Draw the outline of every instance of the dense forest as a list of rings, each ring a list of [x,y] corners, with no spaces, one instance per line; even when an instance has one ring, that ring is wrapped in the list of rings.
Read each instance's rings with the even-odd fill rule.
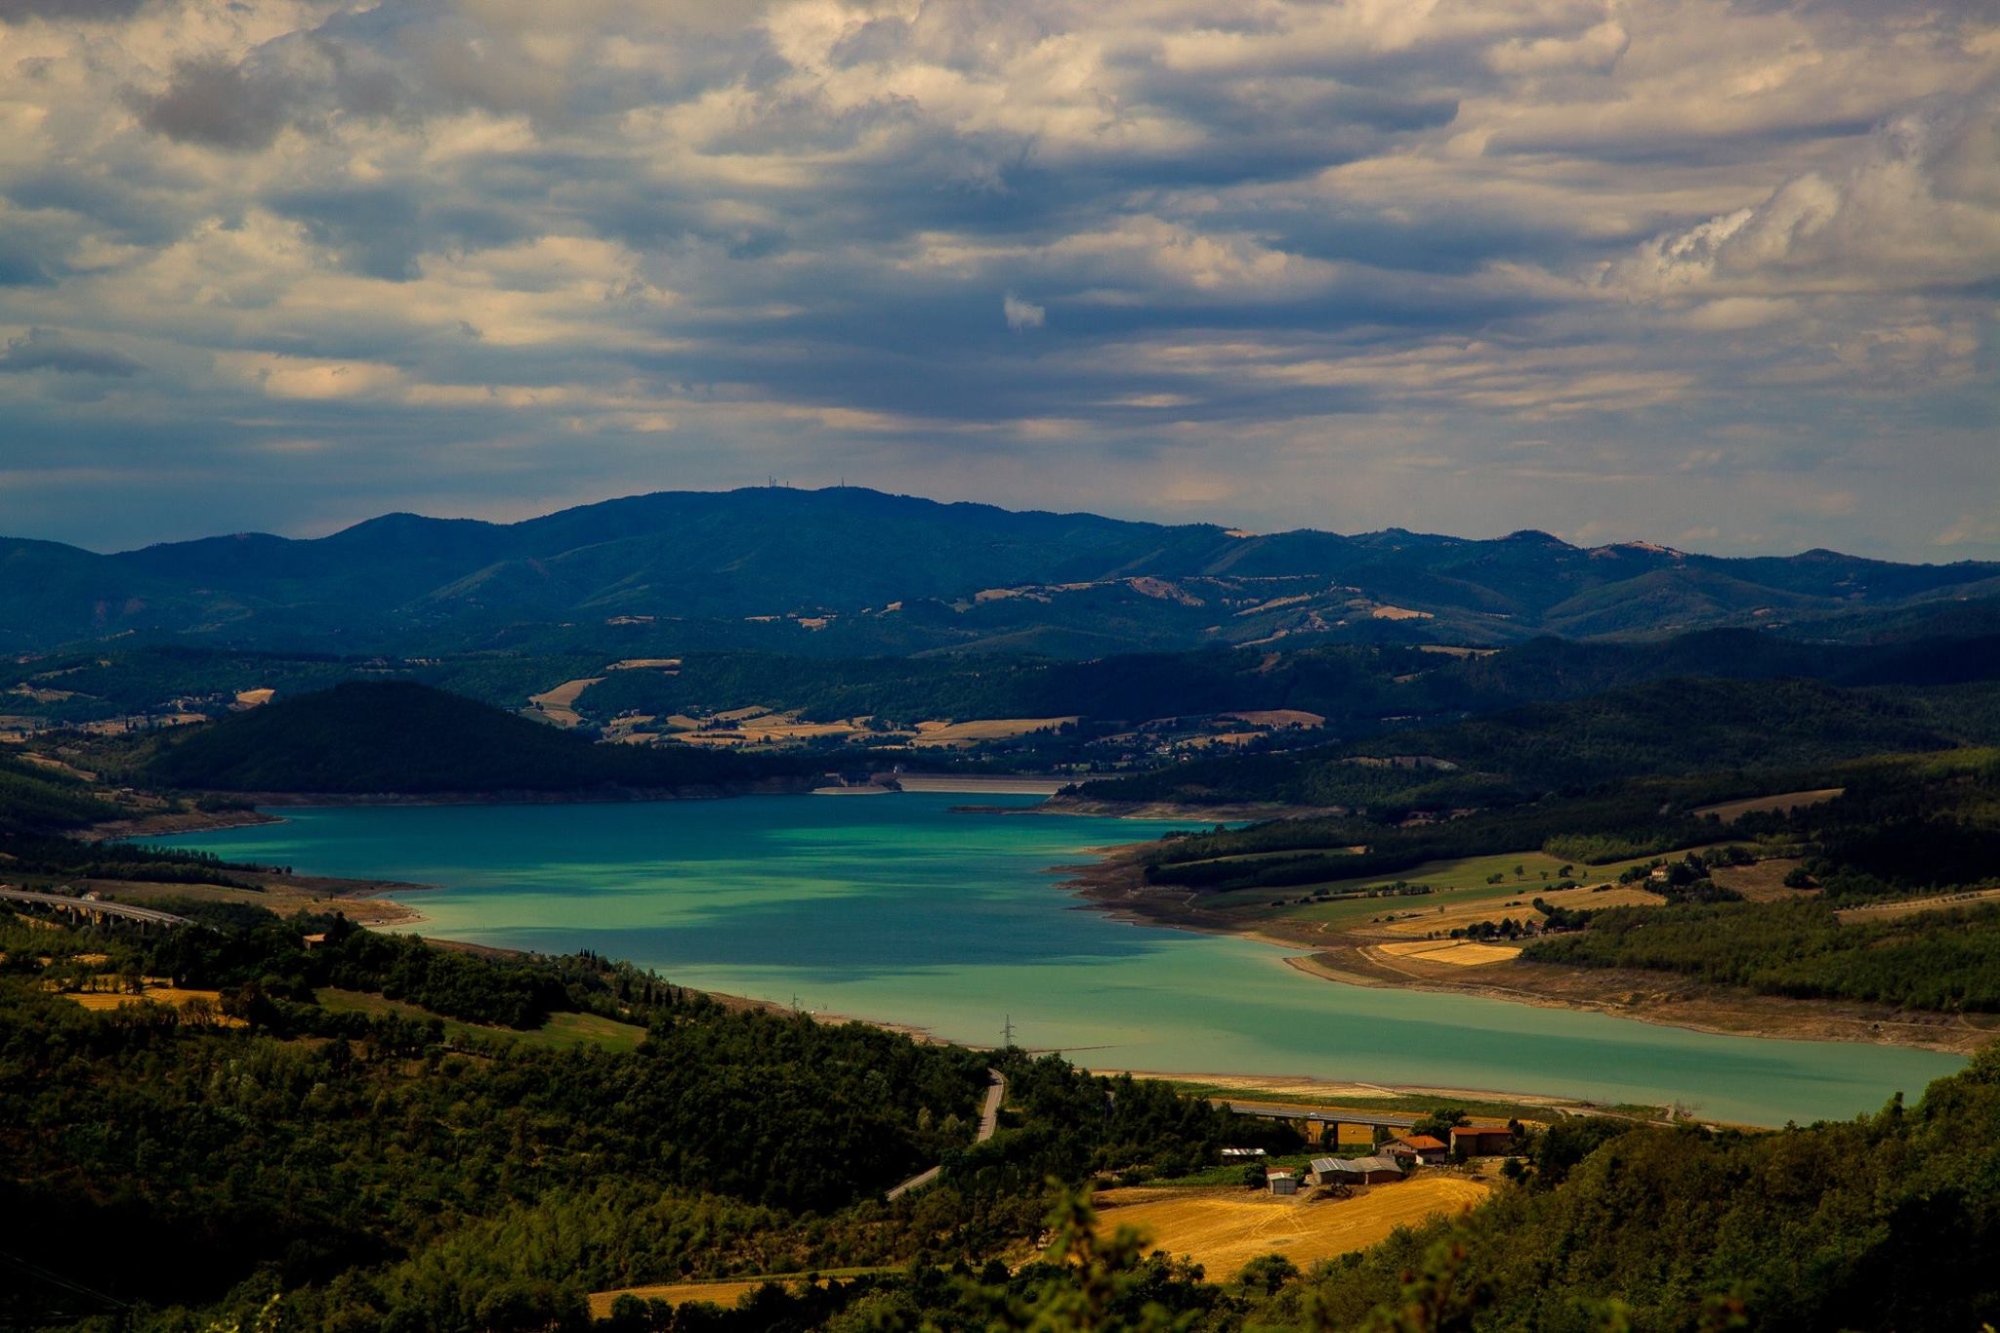
[[[1713,630],[1650,643],[1581,643],[1546,637],[1491,652],[1451,655],[1408,645],[1327,645],[1286,650],[1217,648],[1193,652],[1116,655],[1082,662],[1004,655],[829,660],[750,653],[694,653],[682,658],[677,671],[614,671],[582,693],[579,709],[601,720],[628,710],[654,715],[755,706],[799,711],[809,720],[828,721],[872,714],[899,725],[930,718],[1073,716],[1130,723],[1235,710],[1297,709],[1322,715],[1336,736],[1360,736],[1677,679],[1810,680],[1845,686],[1935,686],[1990,681],[2000,669],[2000,637],[1967,637],[1878,646],[1808,644],[1750,630]],[[1824,700],[1808,698],[1790,706],[1824,710]]]
[[[1405,730],[1345,744],[1273,755],[1243,755],[1189,763],[1150,773],[1090,782],[1085,794],[1099,800],[1261,801],[1313,806],[1391,805],[1401,811],[1534,800],[1549,792],[1574,793],[1617,779],[1725,771],[1794,769],[1876,754],[1950,748],[1976,736],[1922,713],[1897,694],[1845,689],[1808,681],[1676,678],[1556,703],[1530,705],[1439,727]],[[1402,765],[1374,763],[1407,756]]]
[[[0,914],[0,1272],[0,1325],[126,1333],[230,1327],[282,1330],[583,1330],[584,1291],[702,1274],[868,1270],[818,1287],[769,1287],[734,1311],[624,1301],[601,1326],[621,1333],[708,1329],[1436,1329],[1972,1327],[2000,1312],[2000,1287],[1989,1264],[1931,1262],[2000,1246],[2000,1060],[1992,1057],[1871,1119],[1765,1134],[1646,1128],[1611,1119],[1560,1122],[1532,1141],[1491,1203],[1308,1272],[1262,1260],[1241,1274],[1206,1274],[1096,1223],[1080,1185],[1145,1164],[1171,1174],[1214,1160],[1217,1147],[1283,1135],[1150,1083],[1093,1078],[1054,1058],[923,1045],[877,1030],[725,1008],[646,974],[591,958],[491,958],[369,936],[333,921],[191,906],[207,924],[153,940],[106,930],[52,933]],[[325,986],[394,992],[423,1007],[506,1023],[573,1006],[647,1026],[646,1042],[630,1054],[447,1035],[438,1020],[323,1010],[312,997]],[[222,990],[232,1029],[148,1005],[95,1014],[41,988],[37,978],[89,966],[164,972]],[[1011,1084],[1001,1133],[978,1149],[965,1147],[989,1063]],[[947,1166],[938,1188],[887,1205],[878,1195],[889,1182],[933,1159]]]
[[[682,748],[611,747],[448,693],[407,681],[344,683],[331,689],[292,697],[181,734],[164,732],[142,772],[155,783],[172,788],[230,791],[345,793],[484,793],[511,791],[579,793],[615,789],[727,788],[764,780],[803,777],[813,766],[781,757],[747,756]]]
[[[1826,903],[1806,898],[1795,902],[1690,904],[1656,908],[1613,908],[1591,914],[1587,930],[1554,936],[1530,944],[1523,955],[1529,960],[1578,966],[1634,968],[1681,973],[1711,982],[1796,998],[1856,1000],[1931,1011],[2000,1011],[2000,907],[1989,905],[1891,920],[1843,924]]]

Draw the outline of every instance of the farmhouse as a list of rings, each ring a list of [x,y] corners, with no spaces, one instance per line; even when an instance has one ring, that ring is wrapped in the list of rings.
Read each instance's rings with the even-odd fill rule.
[[[1357,1158],[1326,1157],[1313,1159],[1311,1163],[1311,1178],[1317,1184],[1375,1184],[1403,1180],[1403,1170],[1395,1159],[1383,1155]]]
[[[1402,1161],[1430,1164],[1442,1164],[1448,1159],[1451,1150],[1448,1144],[1430,1135],[1414,1135],[1388,1139],[1380,1148],[1380,1154]]]
[[[1485,1156],[1506,1154],[1515,1148],[1515,1135],[1509,1128],[1502,1126],[1459,1126],[1450,1130],[1450,1151],[1455,1156]]]

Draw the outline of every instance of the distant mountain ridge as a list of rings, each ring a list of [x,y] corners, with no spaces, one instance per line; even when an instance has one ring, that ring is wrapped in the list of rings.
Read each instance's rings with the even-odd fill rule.
[[[591,504],[508,525],[392,513],[311,541],[246,533],[101,555],[54,543],[0,538],[0,646],[24,651],[130,632],[228,642],[326,643],[350,650],[438,641],[469,648],[534,627],[672,622],[702,626],[702,646],[753,646],[830,653],[965,649],[1087,656],[1122,650],[1318,638],[1501,644],[1548,632],[1574,637],[1630,636],[1902,610],[1940,599],[2000,598],[2000,564],[1905,565],[1816,550],[1792,557],[1719,558],[1640,543],[1580,549],[1540,531],[1481,541],[1389,530],[1352,536],[1309,530],[1245,536],[1212,524],[1168,525],[927,500],[847,487],[656,493]]]

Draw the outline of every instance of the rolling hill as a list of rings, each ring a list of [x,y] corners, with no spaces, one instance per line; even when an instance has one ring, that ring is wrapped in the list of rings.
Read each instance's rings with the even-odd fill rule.
[[[241,645],[315,646],[338,651],[454,650],[533,643],[546,650],[616,629],[629,638],[668,639],[676,651],[746,648],[837,656],[955,650],[1093,657],[1116,651],[1299,641],[1510,643],[1547,631],[1573,637],[1650,635],[1723,625],[1766,627],[1916,610],[2000,597],[2000,564],[1902,565],[1815,551],[1787,558],[1720,559],[1640,543],[1582,549],[1535,531],[1484,542],[1390,530],[1353,537],[1307,530],[1255,536],[1207,524],[1175,526],[937,502],[858,489],[755,488],[728,492],[671,492],[607,501],[509,525],[390,514],[313,541],[243,533],[102,556],[48,542],[0,541],[0,647],[31,651],[129,633]]]
[[[144,769],[150,781],[170,787],[229,792],[353,794],[487,794],[511,792],[611,795],[620,789],[653,792],[665,789],[740,790],[764,779],[780,783],[804,770],[789,760],[684,749],[652,750],[605,746],[462,697],[406,681],[351,682],[272,703],[201,728],[166,735]]]

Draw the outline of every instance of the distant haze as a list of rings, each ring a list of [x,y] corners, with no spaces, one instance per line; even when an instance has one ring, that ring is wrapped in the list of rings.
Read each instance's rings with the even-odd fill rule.
[[[1254,529],[1431,530],[1484,538],[1535,527],[1581,545],[1638,539],[1738,556],[1832,547],[1902,561],[2000,557],[2000,10],[1981,0],[1902,5],[1853,0],[1267,0],[803,0],[535,5],[409,0],[276,0],[247,7],[178,0],[8,0],[0,5],[0,531],[112,550],[236,529],[313,537],[392,509],[506,520],[623,493],[788,481]]]

